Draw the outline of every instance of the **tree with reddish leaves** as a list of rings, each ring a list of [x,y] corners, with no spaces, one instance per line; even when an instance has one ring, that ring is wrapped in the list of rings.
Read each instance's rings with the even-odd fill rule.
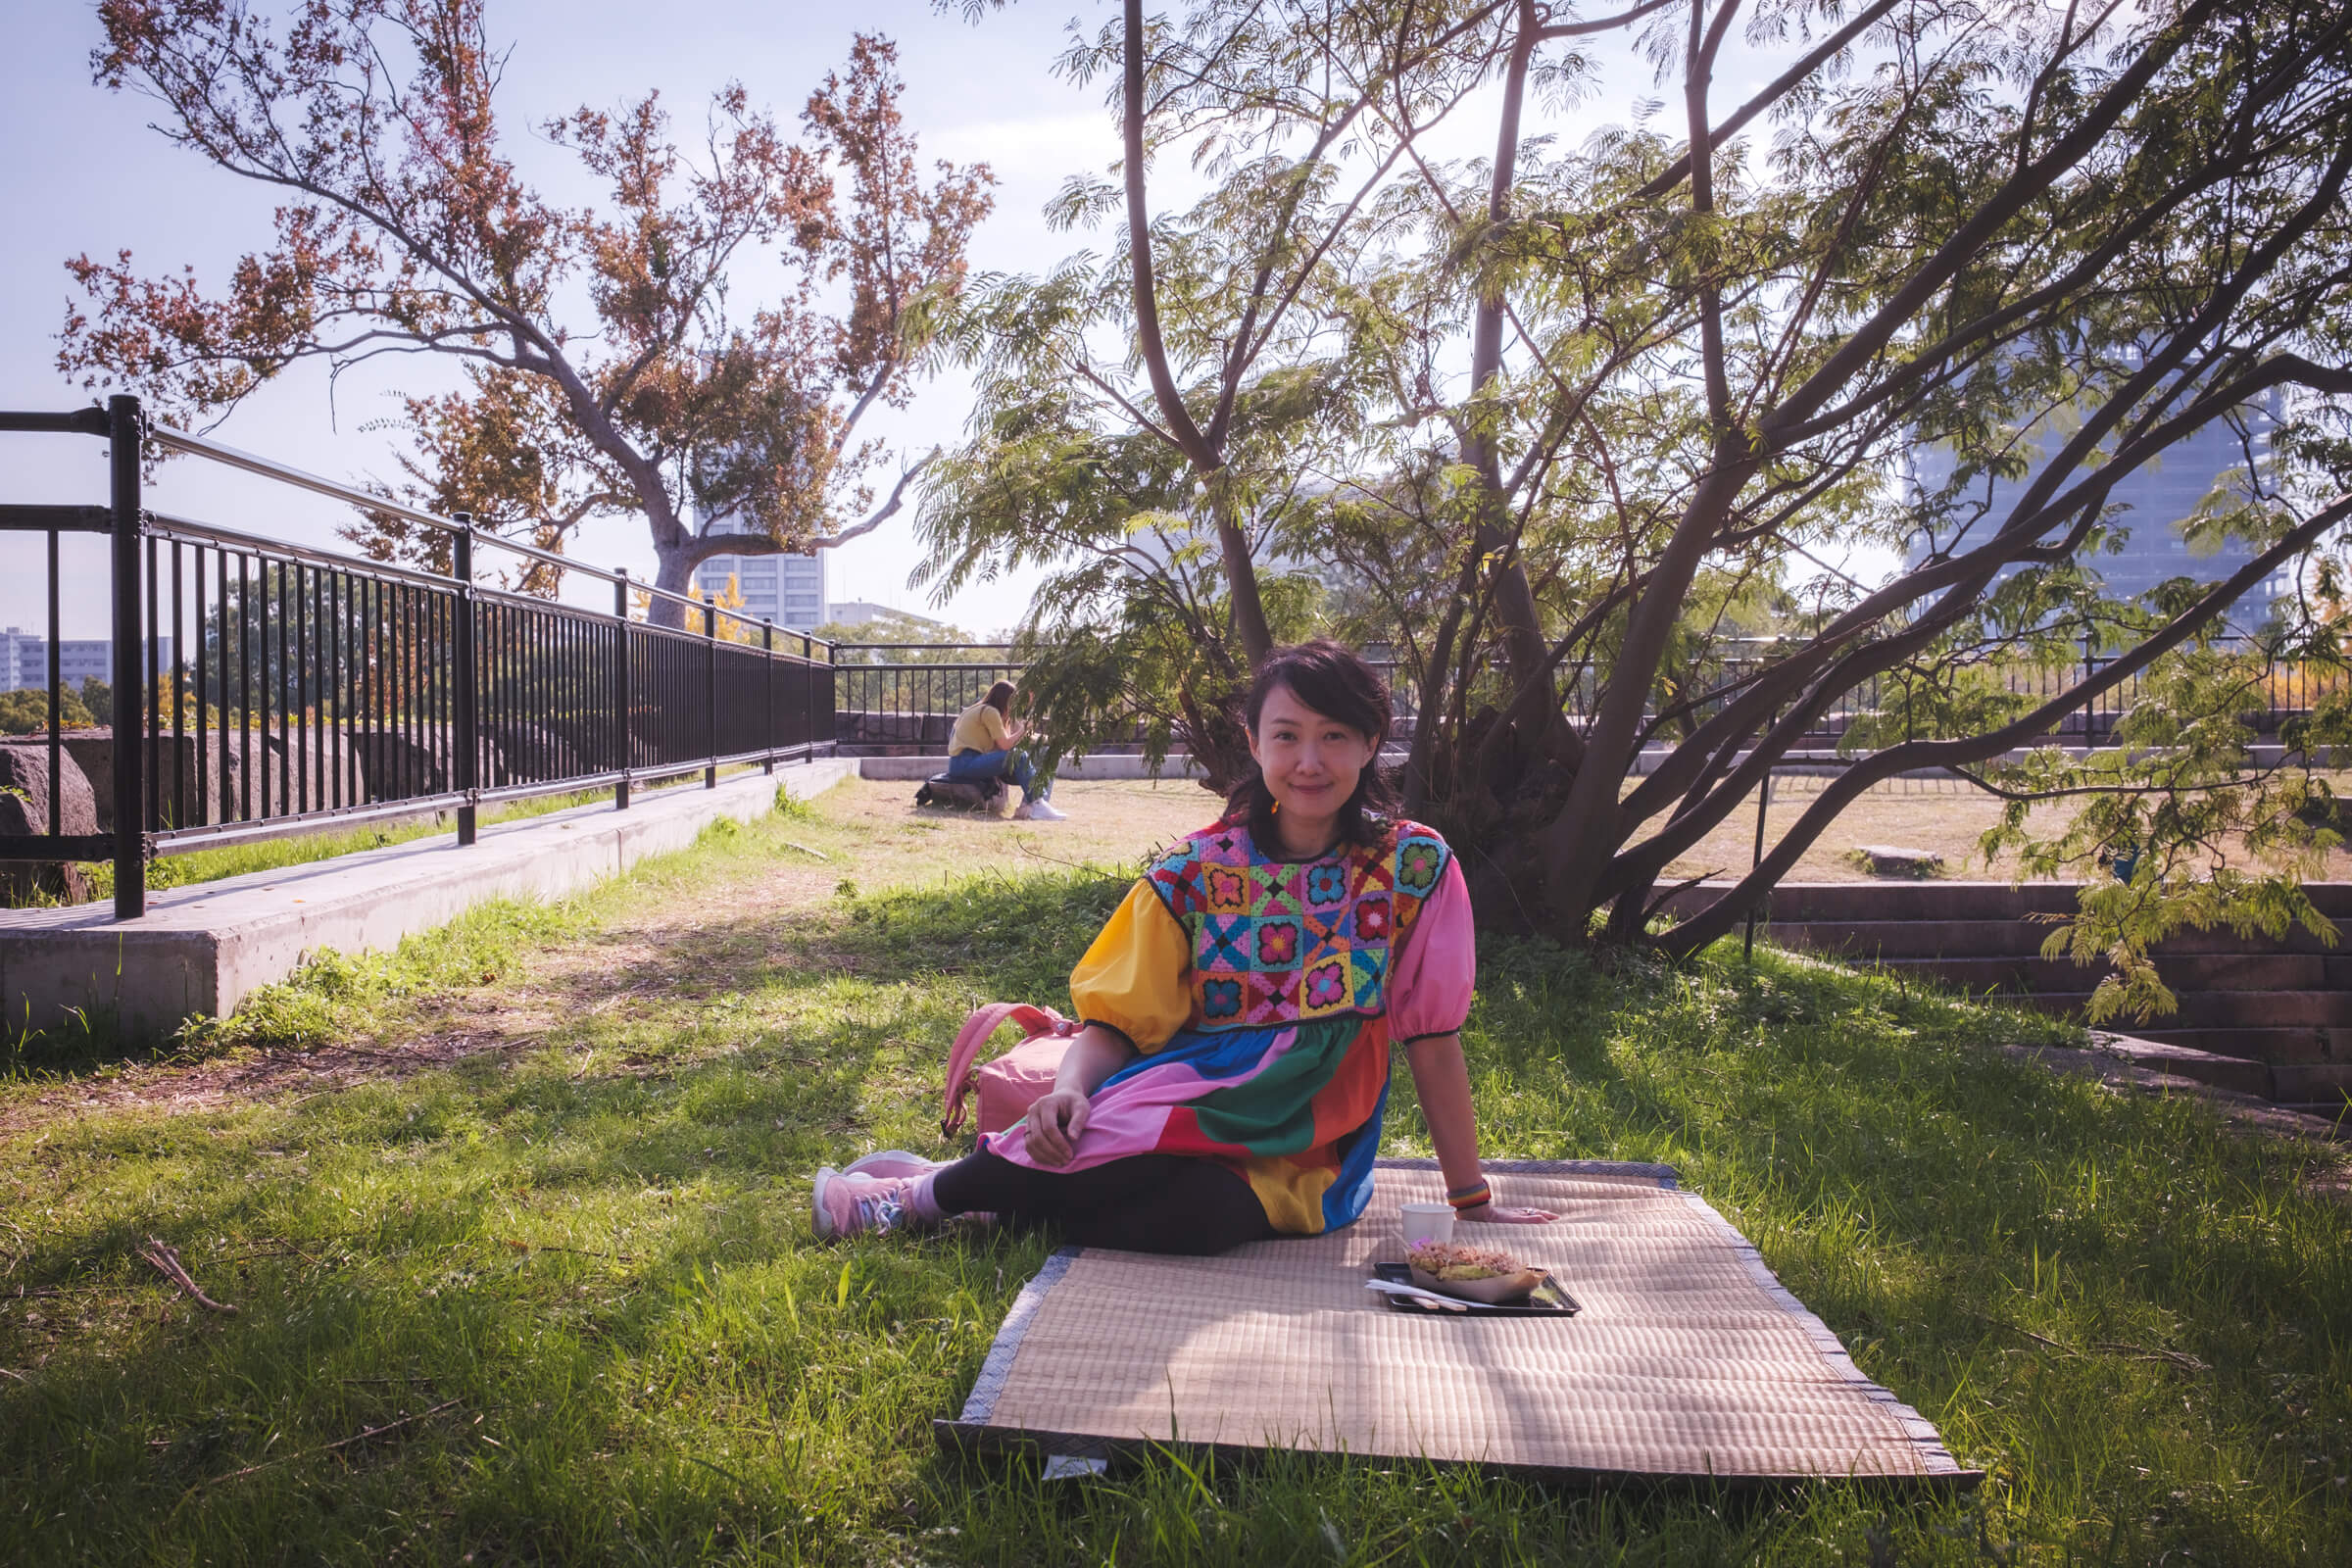
[[[876,403],[906,404],[941,310],[962,286],[968,234],[991,208],[989,170],[939,163],[926,182],[903,116],[894,43],[865,33],[806,103],[798,143],[733,83],[712,96],[699,146],[683,150],[656,91],[613,112],[585,107],[538,128],[608,188],[601,207],[569,209],[541,196],[504,150],[495,101],[508,55],[489,39],[482,0],[305,0],[277,23],[233,0],[105,0],[95,79],[154,99],[167,139],[282,194],[268,245],[240,259],[224,291],[135,270],[129,253],[67,264],[85,298],[67,315],[58,364],[85,381],[136,391],[171,421],[215,421],[289,367],[322,360],[334,373],[386,354],[443,354],[464,363],[463,388],[404,398],[401,498],[558,551],[587,518],[635,513],[647,518],[662,587],[679,591],[708,557],[827,548],[869,531],[895,514],[922,462],[904,470],[878,505],[870,477],[889,456],[859,425]],[[353,535],[378,559],[429,560],[447,545],[380,515]],[[778,298],[746,313],[730,299],[730,277],[762,252],[785,264],[791,281]]]

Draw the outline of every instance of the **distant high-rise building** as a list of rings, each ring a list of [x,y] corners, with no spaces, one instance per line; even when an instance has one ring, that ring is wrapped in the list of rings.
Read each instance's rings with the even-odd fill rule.
[[[732,578],[744,600],[740,612],[756,620],[770,618],[779,626],[803,632],[823,623],[826,605],[826,572],[823,551],[801,555],[722,555],[710,558],[697,568],[694,581],[708,598],[723,593]],[[721,517],[712,521],[713,532],[742,531],[725,526],[731,519]]]
[[[2212,583],[2235,573],[2254,558],[2242,540],[2230,539],[2210,552],[2192,548],[2180,527],[2207,495],[2233,471],[2243,476],[2250,457],[2257,466],[2267,465],[2275,412],[2255,407],[2244,412],[2249,440],[2228,420],[2216,420],[2167,449],[2161,459],[2121,479],[2109,496],[2110,506],[2120,509],[2115,522],[2130,533],[2119,554],[2084,553],[2079,564],[2099,577],[2109,598],[2131,600],[2175,577]],[[1990,481],[1990,508],[1961,540],[1913,538],[1905,565],[1915,569],[1934,547],[1964,551],[1990,538],[2020,495],[2042,470],[2039,461],[2023,479]],[[1955,466],[1952,454],[1941,446],[1924,445],[1911,450],[1904,476],[1915,496],[1936,492],[1948,482]],[[2293,593],[2292,572],[2279,572],[2245,594],[2229,614],[2230,624],[2242,631],[2261,625],[2274,599]],[[2011,565],[2000,572],[2003,578],[2022,568]]]

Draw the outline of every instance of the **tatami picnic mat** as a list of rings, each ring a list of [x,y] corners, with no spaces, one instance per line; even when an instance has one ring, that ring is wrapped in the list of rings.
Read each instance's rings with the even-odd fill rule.
[[[1564,1216],[1552,1226],[1465,1230],[1551,1269],[1584,1309],[1572,1318],[1466,1317],[1391,1311],[1363,1283],[1375,1261],[1402,1258],[1396,1204],[1443,1196],[1440,1175],[1424,1162],[1383,1161],[1366,1218],[1335,1236],[1260,1243],[1206,1260],[1080,1248],[1057,1252],[1015,1301],[959,1420],[940,1422],[942,1442],[1091,1457],[1159,1442],[1239,1449],[1283,1448],[1478,1463],[1553,1474],[1754,1480],[1855,1476],[1970,1484],[1928,1421],[1862,1375],[1828,1329],[1774,1278],[1750,1244],[1662,1166],[1491,1161],[1499,1202],[1552,1207]]]

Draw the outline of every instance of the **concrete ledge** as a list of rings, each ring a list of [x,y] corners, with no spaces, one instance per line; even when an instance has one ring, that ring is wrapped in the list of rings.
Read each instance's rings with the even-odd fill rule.
[[[1056,779],[1074,781],[1143,780],[1152,778],[1198,779],[1200,772],[1186,754],[1171,754],[1156,771],[1149,767],[1143,756],[1101,754],[1065,761],[1055,772]],[[854,760],[861,779],[918,783],[948,769],[949,760],[946,756],[922,757],[866,757]]]
[[[626,812],[598,805],[486,826],[473,847],[459,849],[454,833],[329,859],[155,893],[141,919],[118,923],[105,904],[0,912],[0,992],[10,1029],[54,1027],[74,1014],[113,1009],[117,1028],[128,1038],[149,1038],[168,1033],[189,1016],[227,1016],[257,988],[279,979],[316,952],[383,950],[494,898],[556,898],[614,875],[645,857],[686,847],[715,819],[752,820],[771,810],[779,785],[795,798],[808,798],[854,774],[848,760],[824,760],[731,777],[711,791],[691,785],[639,796]]]

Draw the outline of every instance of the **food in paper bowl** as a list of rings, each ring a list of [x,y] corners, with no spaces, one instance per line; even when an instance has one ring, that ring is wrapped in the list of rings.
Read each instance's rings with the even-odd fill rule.
[[[1412,1282],[1423,1289],[1492,1305],[1524,1299],[1544,1280],[1544,1270],[1525,1265],[1507,1252],[1453,1243],[1419,1242],[1407,1247],[1406,1261]]]

